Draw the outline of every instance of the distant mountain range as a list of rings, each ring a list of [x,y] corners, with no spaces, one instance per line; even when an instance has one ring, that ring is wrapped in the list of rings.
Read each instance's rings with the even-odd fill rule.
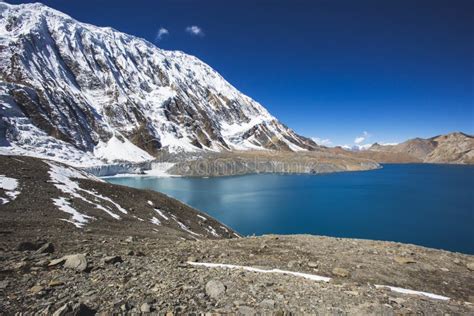
[[[215,71],[197,58],[178,51],[163,50],[144,40],[115,30],[81,23],[62,13],[41,4],[12,5],[0,3],[0,136],[0,146],[9,153],[27,154],[85,165],[116,161],[142,161],[151,159],[157,151],[215,151],[261,149],[292,151],[311,150],[319,147],[315,142],[299,135],[281,123],[260,104],[239,92]]]
[[[372,145],[365,150],[358,151],[354,154],[360,157],[369,158],[381,162],[414,162],[435,163],[474,164],[474,136],[469,135],[459,132],[455,132],[426,139],[420,138],[415,138],[396,145],[381,145],[376,143]]]

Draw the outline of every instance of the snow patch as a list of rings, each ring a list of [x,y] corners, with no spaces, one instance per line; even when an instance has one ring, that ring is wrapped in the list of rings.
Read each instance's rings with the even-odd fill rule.
[[[94,156],[109,161],[122,161],[137,162],[141,162],[154,159],[152,156],[132,143],[124,137],[121,137],[121,140],[114,135],[113,137],[108,140],[108,142],[104,142],[100,141],[94,150]]]
[[[315,281],[324,282],[329,282],[332,278],[311,274],[303,273],[284,270],[276,269],[267,270],[248,266],[244,266],[228,264],[214,263],[190,262],[186,262],[189,264],[195,266],[202,266],[212,268],[220,268],[235,269],[239,269],[247,271],[262,273],[274,273],[288,275],[296,276]]]
[[[163,219],[168,220],[170,219],[165,215],[164,214],[160,209],[156,208],[154,209],[158,214],[158,215],[162,217]]]
[[[60,219],[69,222],[76,226],[78,228],[82,228],[87,222],[88,224],[89,219],[94,219],[93,217],[83,214],[79,212],[71,206],[69,202],[63,197],[59,197],[59,198],[52,199],[54,204],[62,211],[72,215],[71,219],[68,220],[64,219]]]
[[[4,175],[0,175],[0,188],[4,190],[8,198],[0,198],[0,205],[5,204],[12,201],[16,199],[20,192],[21,191],[17,190],[18,186],[18,180],[13,178],[7,177]]]
[[[158,225],[162,225],[161,224],[160,220],[155,217],[151,217],[153,218],[149,221],[153,224],[156,225],[160,226]]]
[[[113,200],[94,191],[81,188],[77,182],[72,179],[86,179],[103,182],[103,181],[82,171],[52,162],[47,162],[50,167],[49,173],[51,181],[54,185],[57,188],[64,194],[80,199],[89,204],[90,204],[103,211],[116,220],[120,220],[121,218],[118,214],[114,213],[109,207],[96,202],[98,201],[107,202],[111,204],[120,212],[124,214],[128,213],[125,209]],[[67,204],[62,203],[56,204],[63,211],[69,210],[67,211],[73,215],[72,210],[80,215],[80,213],[74,210],[66,200]],[[86,224],[84,222],[73,220],[74,223],[79,223]],[[94,198],[95,202],[90,200],[87,195]],[[86,196],[82,195],[86,193]],[[60,199],[64,199],[62,196]],[[80,228],[78,225],[75,226]]]
[[[375,285],[376,288],[387,288],[391,290],[392,291],[399,293],[412,295],[425,296],[433,299],[440,300],[449,300],[450,298],[448,297],[435,294],[427,292],[417,291],[403,288],[390,286],[382,285]]]

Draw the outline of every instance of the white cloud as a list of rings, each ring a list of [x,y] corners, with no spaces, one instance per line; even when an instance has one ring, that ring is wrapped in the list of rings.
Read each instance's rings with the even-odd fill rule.
[[[204,36],[204,32],[203,31],[199,26],[193,25],[194,26],[190,26],[186,27],[185,31],[190,34],[196,36]]]
[[[329,139],[324,139],[317,137],[313,137],[312,140],[319,145],[325,146],[329,146],[332,145],[332,141]]]
[[[169,35],[169,31],[165,28],[161,27],[158,31],[156,35],[156,36],[155,40],[157,41],[161,40],[164,36]]]
[[[371,136],[367,131],[364,131],[361,136],[359,136],[354,139],[354,143],[358,145],[362,144],[365,141]]]

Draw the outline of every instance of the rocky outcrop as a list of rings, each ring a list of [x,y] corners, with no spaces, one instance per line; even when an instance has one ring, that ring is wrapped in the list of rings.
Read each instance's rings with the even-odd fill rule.
[[[474,164],[474,137],[460,132],[456,132],[448,134],[434,137],[427,139],[417,138],[395,145],[382,145],[375,143],[367,150],[355,153],[354,156],[369,158],[381,162],[399,162],[404,163],[413,162],[436,163],[461,164]]]
[[[0,93],[3,143],[8,143],[12,152],[32,154],[86,166],[85,156],[91,166],[99,161],[142,161],[150,159],[161,150],[176,151],[269,149],[290,151],[311,150],[318,147],[312,140],[300,136],[277,120],[260,104],[239,92],[210,67],[195,57],[176,51],[165,51],[144,40],[107,28],[101,28],[79,22],[64,14],[40,4],[11,5],[0,2]]]

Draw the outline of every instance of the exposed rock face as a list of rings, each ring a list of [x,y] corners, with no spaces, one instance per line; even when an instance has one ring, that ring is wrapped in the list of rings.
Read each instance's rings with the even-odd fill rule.
[[[257,102],[239,92],[210,67],[195,57],[176,51],[165,51],[144,40],[107,28],[101,28],[78,22],[66,15],[40,4],[10,5],[0,2],[0,111],[2,118],[0,129],[3,143],[11,145],[16,152],[25,152],[84,164],[93,159],[133,161],[149,160],[159,149],[194,151],[198,150],[269,149],[294,151],[318,148],[313,141],[298,135],[281,123]]]
[[[380,162],[414,162],[437,163],[470,164],[474,164],[474,137],[460,132],[456,132],[427,139],[417,138],[407,141],[397,145],[384,145],[374,144],[368,150],[354,154],[360,157],[371,158]]]

